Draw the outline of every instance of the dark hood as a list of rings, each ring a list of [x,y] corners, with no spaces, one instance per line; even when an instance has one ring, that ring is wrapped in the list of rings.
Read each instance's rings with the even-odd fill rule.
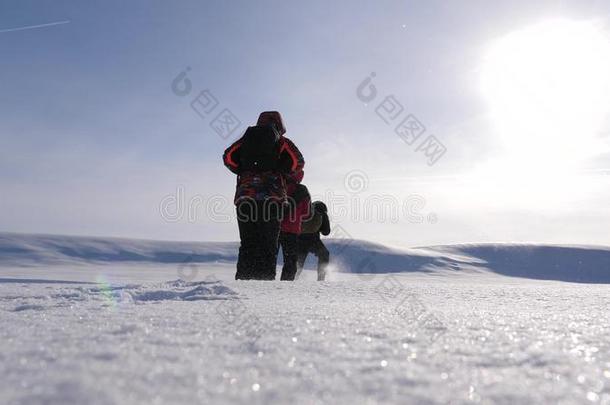
[[[278,111],[265,111],[260,114],[256,125],[268,125],[273,123],[276,127],[280,133],[280,135],[284,135],[286,133],[286,129],[281,115]]]

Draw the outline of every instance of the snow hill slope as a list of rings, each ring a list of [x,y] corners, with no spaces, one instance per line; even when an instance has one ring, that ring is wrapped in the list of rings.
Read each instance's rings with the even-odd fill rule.
[[[489,272],[507,276],[537,279],[593,283],[610,283],[610,247],[509,244],[472,244],[404,249],[392,248],[364,241],[331,239],[326,242],[339,271],[351,273],[373,273],[422,272],[426,273],[461,272]],[[236,263],[238,243],[196,242],[170,242],[108,238],[80,237],[0,233],[0,267],[109,264],[118,263],[137,265],[219,265]]]
[[[34,235],[0,234],[0,405],[68,404],[362,404],[610,404],[610,286],[607,279],[609,251],[604,248],[509,245],[468,245],[396,250],[367,242],[338,240],[329,242],[337,264],[329,282],[314,282],[315,271],[308,271],[296,282],[233,281],[236,243],[184,243]]]

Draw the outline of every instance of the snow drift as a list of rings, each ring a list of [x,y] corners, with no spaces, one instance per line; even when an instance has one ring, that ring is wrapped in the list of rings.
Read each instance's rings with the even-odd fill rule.
[[[364,241],[337,239],[326,241],[336,266],[340,271],[350,273],[389,273],[416,272],[433,274],[487,272],[513,277],[593,283],[610,283],[610,247],[519,244],[471,244],[410,248],[395,248]],[[29,267],[33,266],[110,264],[114,263],[145,264],[175,264],[229,265],[236,262],[238,245],[234,242],[171,242],[112,238],[0,233],[0,267]]]

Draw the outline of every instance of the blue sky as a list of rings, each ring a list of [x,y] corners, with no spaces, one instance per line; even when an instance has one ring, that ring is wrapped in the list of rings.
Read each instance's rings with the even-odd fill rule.
[[[333,218],[353,237],[395,244],[416,245],[484,241],[517,241],[608,244],[608,153],[604,150],[588,159],[573,173],[551,173],[535,184],[476,177],[485,163],[498,158],[503,147],[489,114],[489,105],[479,88],[482,60],[491,43],[514,31],[554,18],[593,22],[607,33],[610,6],[601,1],[515,1],[505,2],[385,1],[381,2],[339,1],[284,2],[280,1],[101,1],[3,1],[0,5],[0,30],[67,21],[53,26],[0,32],[1,75],[0,112],[0,231],[98,235],[187,240],[236,240],[238,231],[233,220],[213,220],[203,207],[194,220],[182,217],[170,222],[159,213],[162,202],[184,190],[183,206],[198,200],[231,201],[235,179],[222,165],[220,155],[231,139],[220,138],[208,125],[221,108],[229,108],[242,123],[238,132],[254,122],[260,110],[277,109],[283,113],[290,137],[301,149],[307,161],[305,181],[314,195],[336,194],[349,213]],[[431,167],[425,156],[403,141],[375,113],[376,106],[390,94],[404,106],[404,114],[414,114],[448,151]],[[411,205],[417,216],[394,221],[366,220],[355,213],[379,195]],[[218,110],[203,119],[192,110],[190,102],[206,88],[219,100]],[[356,88],[372,71],[379,98],[367,105],[356,96]],[[188,66],[193,91],[182,98],[171,92],[172,80]],[[359,194],[346,190],[345,179],[354,173],[365,178],[366,186]],[[597,128],[596,138],[608,146],[607,125]],[[221,211],[231,213],[231,204],[224,204]]]

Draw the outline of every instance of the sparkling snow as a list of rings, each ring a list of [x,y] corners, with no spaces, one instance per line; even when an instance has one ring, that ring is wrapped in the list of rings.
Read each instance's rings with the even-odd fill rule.
[[[314,271],[304,271],[304,279],[294,283],[280,282],[234,281],[231,263],[198,264],[190,281],[179,280],[180,265],[120,262],[16,266],[13,256],[10,264],[0,265],[0,376],[0,404],[77,404],[311,403],[562,403],[610,404],[610,285],[511,278],[485,271],[445,271],[362,274],[335,272],[329,282],[316,283]]]

